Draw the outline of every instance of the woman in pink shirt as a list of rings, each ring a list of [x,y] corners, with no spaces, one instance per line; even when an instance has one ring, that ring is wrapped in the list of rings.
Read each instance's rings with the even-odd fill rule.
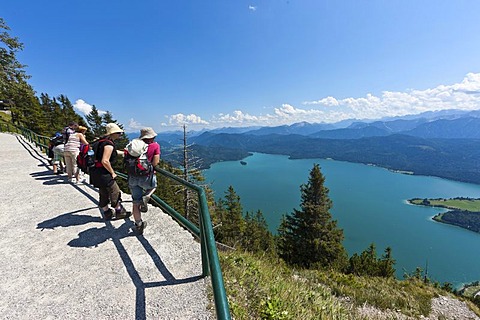
[[[157,182],[155,171],[146,176],[129,176],[128,183],[132,195],[133,203],[132,211],[135,222],[135,227],[138,234],[142,234],[147,224],[146,221],[142,220],[141,212],[148,212],[148,203],[152,194],[156,190]],[[147,127],[142,129],[139,139],[143,140],[148,146],[147,153],[147,157],[151,164],[154,166],[158,165],[160,158],[160,145],[156,142],[154,140],[157,135],[152,128]]]

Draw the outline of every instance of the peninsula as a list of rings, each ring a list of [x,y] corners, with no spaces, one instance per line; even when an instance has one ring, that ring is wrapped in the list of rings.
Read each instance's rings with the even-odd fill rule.
[[[449,209],[447,212],[439,213],[433,217],[433,220],[439,222],[458,226],[474,232],[480,233],[480,198],[472,198],[459,197],[455,198],[445,199],[440,198],[434,199],[424,199],[416,198],[408,200],[408,202],[415,205],[419,205],[444,208]]]

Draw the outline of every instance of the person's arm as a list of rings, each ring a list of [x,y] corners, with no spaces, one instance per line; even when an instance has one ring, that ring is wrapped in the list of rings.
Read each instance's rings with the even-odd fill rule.
[[[154,167],[158,165],[159,164],[160,156],[161,155],[157,154],[155,155],[154,155],[153,159],[152,164]]]
[[[151,162],[153,166],[154,167],[158,165],[160,160],[160,146],[158,143],[154,142],[152,142],[149,146],[149,148],[152,148],[153,154],[152,160]]]
[[[89,144],[85,137],[83,133],[78,133],[78,136],[81,143],[85,145]]]
[[[117,178],[116,177],[115,171],[113,169],[109,160],[111,155],[114,150],[114,147],[110,145],[105,145],[101,162],[104,168],[112,175],[113,179]]]

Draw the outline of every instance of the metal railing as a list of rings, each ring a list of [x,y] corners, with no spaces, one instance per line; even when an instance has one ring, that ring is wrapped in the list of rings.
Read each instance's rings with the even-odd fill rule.
[[[157,166],[155,169],[158,173],[169,178],[194,191],[197,193],[199,206],[199,227],[184,217],[173,208],[157,196],[153,195],[151,199],[157,204],[180,224],[200,239],[202,266],[202,277],[210,275],[213,291],[217,319],[226,320],[231,319],[229,307],[227,298],[215,240],[205,190],[201,187],[191,183]],[[8,123],[0,122],[0,132],[9,132],[20,133],[37,147],[46,153],[48,149],[49,138],[37,134],[31,130],[25,128],[21,128]],[[116,172],[119,177],[126,179],[129,177],[120,172]]]

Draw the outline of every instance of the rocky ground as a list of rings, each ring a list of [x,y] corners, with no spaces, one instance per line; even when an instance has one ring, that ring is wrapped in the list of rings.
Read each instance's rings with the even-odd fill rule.
[[[443,296],[432,299],[432,311],[428,317],[422,316],[419,319],[430,320],[475,320],[480,319],[474,312],[470,310],[466,303],[455,298]],[[406,316],[396,311],[390,311],[388,312],[379,310],[370,306],[365,305],[358,309],[359,314],[367,319],[386,320],[396,319],[401,320],[412,320],[417,319]]]

